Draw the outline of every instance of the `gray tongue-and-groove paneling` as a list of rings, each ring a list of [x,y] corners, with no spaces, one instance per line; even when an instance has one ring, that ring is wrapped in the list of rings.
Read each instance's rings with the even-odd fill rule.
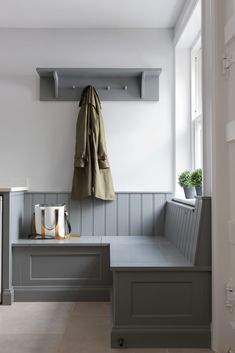
[[[97,199],[89,198],[77,201],[71,200],[70,193],[43,193],[30,192],[25,193],[24,214],[24,237],[32,233],[32,218],[34,210],[34,205],[38,203],[65,203],[68,207],[72,229],[72,233],[84,236],[111,236],[148,235],[163,235],[164,223],[164,211],[167,200],[171,197],[171,193],[117,193],[115,201],[104,201]]]
[[[172,201],[167,202],[166,206],[165,227],[164,235],[165,235],[167,239],[171,241],[192,264],[210,265],[210,239],[211,235],[210,222],[211,222],[210,207],[211,200],[207,197],[197,198],[195,207],[189,206]]]
[[[187,259],[191,261],[194,257],[195,253],[195,248],[194,244],[197,237],[197,233],[196,228],[197,223],[199,214],[197,206],[196,208],[173,202],[168,202],[167,206],[165,222],[165,235],[183,254]]]

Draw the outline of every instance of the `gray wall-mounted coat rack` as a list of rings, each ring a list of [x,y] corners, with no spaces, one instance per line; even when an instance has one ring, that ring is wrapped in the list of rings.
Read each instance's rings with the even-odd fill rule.
[[[37,71],[40,77],[40,101],[79,101],[82,91],[86,86],[91,85],[95,87],[102,101],[136,101],[140,100],[147,101],[159,101],[159,77],[162,70],[158,68],[152,69],[88,69],[66,68],[36,68]]]

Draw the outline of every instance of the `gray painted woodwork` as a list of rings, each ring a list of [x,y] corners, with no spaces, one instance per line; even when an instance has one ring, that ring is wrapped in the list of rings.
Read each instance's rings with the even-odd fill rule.
[[[11,252],[10,229],[10,193],[2,193],[3,207],[2,231],[2,304],[6,305],[10,305],[13,300],[13,292],[11,283],[12,269],[11,271],[12,261]]]
[[[209,197],[201,197],[196,200],[195,206],[185,205],[187,204],[171,201],[166,203],[165,231],[164,236],[173,243],[192,264],[199,265],[210,265],[211,261],[211,201]]]
[[[138,239],[130,248],[125,239],[122,243],[112,240],[110,245],[111,267],[113,274],[113,289],[112,298],[113,324],[111,336],[111,344],[112,348],[128,347],[210,347],[211,339],[210,325],[211,319],[211,205],[210,198],[202,197],[197,199],[194,206],[179,202],[169,201],[166,206],[164,237],[154,237],[151,242],[148,238]],[[185,261],[185,265],[180,258],[179,253]]]
[[[57,203],[64,202],[68,207],[72,229],[72,233],[84,236],[117,236],[140,235],[163,235],[165,207],[167,199],[172,195],[167,193],[116,193],[116,197],[115,201],[104,201],[97,199],[88,198],[80,201],[71,200],[69,193],[29,193],[25,193],[24,214],[24,228],[21,237],[24,238],[32,233],[32,218],[34,210],[34,205],[38,203]]]
[[[144,327],[133,328],[135,327],[127,328],[122,327],[120,328],[113,328],[111,334],[111,344],[112,348],[126,348],[130,347],[135,348],[159,348],[163,347],[174,348],[211,348],[211,336],[209,327],[205,327],[193,328],[186,326],[178,328],[179,327],[167,328],[163,327],[159,328],[142,326]]]
[[[0,305],[2,302],[2,255],[3,251],[2,246],[2,196],[0,196]]]
[[[91,85],[96,88],[102,101],[134,101],[138,100],[149,101],[159,101],[159,77],[162,69],[149,69],[145,68],[141,69],[87,69],[65,68],[38,68],[37,71],[40,77],[40,101],[79,101],[82,91],[86,86]]]
[[[2,290],[2,304],[6,305],[10,305],[13,300],[12,277],[12,252],[11,245],[13,241],[18,240],[21,233],[22,235],[23,223],[24,197],[24,193],[20,192],[3,192],[1,194],[3,201],[3,209],[2,232]]]
[[[61,246],[66,247],[72,247],[77,246],[81,247],[86,246],[101,246],[103,245],[102,241],[102,237],[98,236],[84,236],[82,237],[72,238],[72,237],[67,239],[61,240],[48,239],[44,240],[40,239],[35,240],[33,239],[19,239],[13,242],[12,245],[14,247],[39,247],[37,246],[44,247],[51,247],[51,246],[60,248]]]
[[[90,301],[94,302],[105,301],[110,301],[110,286],[101,286],[97,285],[93,286],[68,286],[70,285],[62,286],[51,286],[40,286],[36,287],[34,286],[30,286],[14,287],[14,298],[16,302],[66,302],[73,301],[71,302],[82,301],[88,302]]]
[[[211,218],[211,198],[207,197],[208,198],[204,197],[197,202],[201,202],[201,211],[200,220],[198,228],[198,239],[196,247],[195,259],[194,263],[197,265],[202,266],[208,265],[211,266],[212,256],[211,242],[212,242],[211,236],[212,232]]]
[[[191,326],[206,326],[210,325],[210,273],[207,271],[183,272],[179,271],[175,272],[163,272],[160,270],[155,272],[141,271],[115,271],[114,280],[114,310],[115,314],[113,324],[115,326],[125,326],[129,325],[134,326],[164,326],[173,327],[174,325]]]
[[[126,271],[133,270],[137,271],[142,269],[144,271],[148,270],[175,271],[179,269],[182,271],[197,271],[198,267],[189,262],[176,247],[165,238],[164,237],[142,236],[124,236],[112,237],[85,236],[78,238],[72,238],[58,241],[52,240],[33,240],[24,239],[13,242],[13,253],[17,252],[17,248],[40,248],[45,254],[48,248],[52,252],[51,248],[55,249],[68,248],[67,252],[72,254],[74,248],[79,247],[79,248],[90,247],[99,247],[110,248],[109,253],[110,261],[109,266],[111,270],[119,270]],[[200,266],[200,271],[206,271],[210,270],[210,266]],[[58,264],[58,272],[62,265]],[[24,258],[24,252],[22,256]]]
[[[154,270],[158,269],[172,271],[176,268],[182,268],[186,270],[192,270],[192,265],[173,244],[163,237],[144,236],[130,236],[128,237],[102,237],[102,242],[105,244],[110,244],[110,264],[111,270],[118,270],[129,271],[131,268],[135,271],[139,269],[148,270],[146,269]]]
[[[195,271],[183,272],[179,270],[166,272],[160,270],[151,272],[149,271],[114,271],[113,278],[113,292],[112,296],[113,318],[113,324],[111,336],[111,345],[114,349],[120,347],[120,341],[124,347],[210,347],[211,339],[210,327],[211,317],[211,276],[210,271],[201,271],[199,268]]]
[[[211,256],[210,252],[211,232],[210,220],[211,210],[210,199],[205,197],[197,198],[195,206],[169,201],[170,195],[164,194],[119,193],[114,203],[105,203],[98,200],[88,199],[77,202],[71,201],[69,194],[51,193],[47,194],[25,193],[5,193],[4,197],[3,236],[4,263],[3,300],[4,304],[11,304],[14,295],[16,301],[108,300],[113,279],[112,301],[113,313],[113,324],[111,336],[111,347],[180,347],[210,347],[211,297]],[[85,236],[81,238],[55,241],[19,239],[22,229],[30,229],[34,204],[38,202],[58,202],[67,201],[74,227]],[[107,229],[112,230],[111,237]],[[11,260],[11,245],[13,258]],[[13,278],[11,267],[13,265]]]
[[[79,245],[70,247],[60,244],[60,246],[53,244],[50,246],[23,246],[13,247],[13,281],[15,301],[51,301],[59,300],[63,301],[70,300],[109,300],[109,296],[112,280],[109,263],[109,248],[107,247],[88,245],[81,246]]]

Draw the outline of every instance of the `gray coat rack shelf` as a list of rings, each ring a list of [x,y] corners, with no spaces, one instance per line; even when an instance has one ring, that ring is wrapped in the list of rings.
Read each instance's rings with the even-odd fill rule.
[[[36,68],[37,71],[40,77],[40,101],[79,101],[82,91],[86,86],[91,85],[95,87],[102,101],[107,101],[159,101],[159,77],[162,70],[158,68],[150,69],[145,68],[143,69],[88,69],[66,68]]]

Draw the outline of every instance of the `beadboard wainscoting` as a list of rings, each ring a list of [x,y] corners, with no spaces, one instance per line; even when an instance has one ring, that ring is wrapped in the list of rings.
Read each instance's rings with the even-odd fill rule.
[[[32,233],[32,218],[35,204],[44,203],[65,203],[68,207],[73,234],[80,234],[83,236],[114,236],[123,235],[127,236],[132,235],[163,235],[165,203],[173,197],[171,193],[117,193],[115,201],[104,201],[97,199],[89,198],[81,200],[71,200],[71,193],[47,193],[25,192],[24,213],[24,224],[22,237],[24,238]]]
[[[211,222],[210,224],[211,216],[211,199],[208,197],[197,198],[196,206],[188,206],[184,204],[177,203],[172,201],[167,203],[167,207],[165,221],[164,235],[171,243],[175,245],[178,249],[191,263],[204,266],[209,266],[211,263]]]
[[[184,255],[188,260],[194,263],[195,254],[198,247],[196,247],[200,221],[201,213],[201,204],[200,202],[197,208],[184,205],[176,204],[174,202],[170,202],[167,206],[166,219],[165,234],[166,238],[170,240]]]

